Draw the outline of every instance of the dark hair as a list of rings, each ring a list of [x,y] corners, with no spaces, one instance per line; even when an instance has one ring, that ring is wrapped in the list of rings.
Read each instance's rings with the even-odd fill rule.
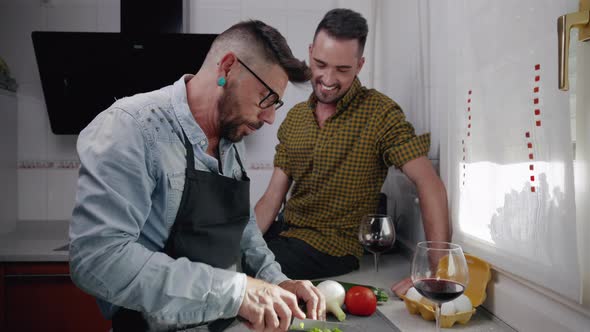
[[[327,12],[319,24],[314,35],[314,42],[317,35],[321,30],[325,30],[329,35],[338,39],[343,39],[347,40],[354,39],[358,40],[359,46],[359,52],[362,56],[368,32],[368,27],[366,19],[361,14],[349,9],[336,8]]]
[[[279,64],[288,75],[289,81],[297,83],[305,82],[309,80],[311,76],[311,71],[304,61],[295,58],[286,40],[279,31],[259,20],[250,20],[237,23],[219,35],[217,39],[221,40],[231,40],[238,41],[243,44],[248,48],[248,52],[239,55],[250,62],[263,60],[268,63]]]

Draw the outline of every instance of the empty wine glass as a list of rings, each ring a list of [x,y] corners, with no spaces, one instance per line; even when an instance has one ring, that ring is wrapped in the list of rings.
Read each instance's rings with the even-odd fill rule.
[[[469,278],[469,273],[468,268],[462,248],[456,244],[447,242],[426,241],[418,243],[413,258],[411,270],[411,278],[415,288],[420,294],[433,302],[435,306],[436,332],[440,331],[440,306],[445,302],[451,301],[460,296],[464,291],[467,286]]]
[[[394,244],[396,236],[392,220],[390,216],[382,214],[370,214],[363,217],[360,223],[359,232],[359,240],[366,250],[374,254],[375,272],[378,272],[378,262],[380,253],[389,250]]]

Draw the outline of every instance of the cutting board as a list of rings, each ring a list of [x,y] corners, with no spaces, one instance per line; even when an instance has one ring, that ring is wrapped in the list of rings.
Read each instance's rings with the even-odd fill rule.
[[[348,314],[344,323],[349,324],[352,331],[343,330],[343,332],[401,332],[400,329],[391,322],[378,310],[374,314],[368,317],[355,316]],[[227,329],[226,332],[249,332],[245,325],[240,323]],[[327,320],[337,321],[334,317],[330,315]]]

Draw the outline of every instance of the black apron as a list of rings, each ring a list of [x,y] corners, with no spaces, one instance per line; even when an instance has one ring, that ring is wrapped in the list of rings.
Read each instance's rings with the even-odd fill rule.
[[[234,150],[243,175],[242,181],[206,171],[195,170],[193,147],[183,131],[187,154],[186,159],[187,165],[183,192],[177,215],[164,248],[164,252],[173,258],[187,257],[190,261],[205,263],[217,268],[227,269],[239,262],[241,237],[250,217],[249,188],[250,182],[234,144]],[[112,321],[113,327],[113,332],[148,331],[147,323],[140,312],[124,308],[120,308],[115,314]],[[209,323],[209,330],[214,331],[221,331],[231,324],[234,319],[223,319]]]

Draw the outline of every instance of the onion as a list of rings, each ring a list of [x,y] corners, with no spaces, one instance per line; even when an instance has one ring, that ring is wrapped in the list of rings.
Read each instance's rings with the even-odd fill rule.
[[[341,308],[344,303],[346,293],[344,287],[339,283],[335,281],[330,280],[326,280],[317,285],[317,289],[324,295],[326,303],[326,310],[334,315],[339,321],[343,321],[346,317],[346,315]]]

